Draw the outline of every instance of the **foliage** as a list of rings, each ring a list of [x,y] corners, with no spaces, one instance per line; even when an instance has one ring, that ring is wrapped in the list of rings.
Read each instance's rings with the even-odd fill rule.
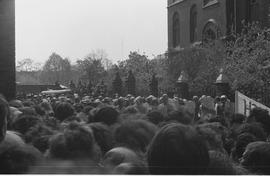
[[[35,63],[32,59],[28,58],[26,59],[24,59],[20,61],[19,60],[16,67],[16,71],[21,72],[28,72],[39,71],[41,67],[41,64],[39,63]]]
[[[60,83],[68,85],[71,73],[71,65],[69,59],[66,58],[64,59],[59,55],[55,53],[52,53],[52,54],[46,62],[43,68],[41,76],[41,80],[45,83],[49,84],[53,84],[57,81],[60,81]]]
[[[117,72],[114,80],[113,81],[113,93],[118,93],[121,97],[122,93],[122,80],[120,76],[120,74],[121,73]]]
[[[126,79],[126,85],[127,93],[132,95],[136,95],[136,80],[135,76],[134,76],[132,71],[130,70]]]
[[[154,96],[158,97],[158,81],[156,77],[156,74],[153,74],[151,81],[149,85],[151,95],[155,95]]]

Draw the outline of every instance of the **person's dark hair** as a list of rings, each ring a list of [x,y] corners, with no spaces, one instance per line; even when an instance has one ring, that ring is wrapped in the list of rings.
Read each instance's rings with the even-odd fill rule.
[[[172,111],[174,112],[170,112],[168,115],[168,119],[166,120],[171,121],[176,121],[181,123],[187,125],[191,124],[192,120],[192,118],[185,113],[180,111]]]
[[[101,123],[92,123],[88,125],[93,131],[93,132],[95,139],[95,140],[99,146],[102,152],[102,154],[104,154],[113,148],[114,142],[113,135],[108,126],[105,125]]]
[[[21,115],[13,121],[11,125],[13,130],[14,130],[24,135],[26,133],[31,129],[29,128],[31,128],[40,123],[42,123],[42,121],[39,117],[32,115]]]
[[[228,156],[223,153],[216,151],[209,151],[210,162],[207,171],[207,175],[236,175],[237,173],[233,165],[233,163]]]
[[[110,107],[105,107],[103,108],[102,108],[95,114],[94,119],[95,122],[100,122],[104,123],[108,125],[111,125],[117,122],[119,114],[114,108]]]
[[[49,154],[50,157],[56,159],[80,159],[85,158],[85,159],[94,157],[97,154],[95,150],[96,145],[92,130],[88,127],[75,122],[72,122],[65,128],[63,132],[60,132],[52,137],[50,141]]]
[[[240,134],[237,138],[236,143],[235,141],[235,145],[232,151],[232,155],[233,159],[237,162],[239,162],[239,160],[242,156],[244,152],[246,147],[248,144],[256,141],[256,137],[252,134],[248,133],[244,133]]]
[[[240,124],[244,123],[245,119],[246,121],[246,116],[242,114],[237,113],[232,115],[230,123],[231,125],[235,123]]]
[[[41,116],[44,116],[46,114],[44,110],[38,105],[35,105],[34,108],[37,114]]]
[[[157,127],[153,124],[147,121],[143,120],[125,120],[120,126],[115,129],[114,136],[116,143],[116,145],[121,146],[127,147],[134,150],[140,152],[138,151],[145,152],[147,148],[147,147],[155,134],[157,130]]]
[[[207,147],[203,140],[193,127],[180,124],[171,124],[162,128],[155,136],[152,141],[150,145],[147,153],[147,157],[150,174],[159,175],[178,175],[201,174],[205,174],[209,163],[209,156]]]
[[[23,101],[22,103],[24,107],[30,107],[34,106],[34,102],[27,100],[28,101]]]
[[[164,121],[164,116],[162,115],[163,114],[157,111],[151,111],[153,112],[149,112],[147,115],[148,122],[149,121],[153,123],[153,124],[157,125],[161,122]]]
[[[0,152],[0,166],[1,164],[0,170],[0,174],[27,174],[30,168],[31,167],[35,165],[42,160],[42,156],[40,152],[32,146],[28,146],[24,145],[26,146],[15,146],[6,148],[6,150]]]
[[[244,124],[243,124],[237,128],[236,132],[237,136],[238,136],[243,133],[249,133],[254,135],[257,139],[261,141],[265,141],[267,137],[265,132],[260,123],[246,123]]]
[[[84,108],[85,107],[81,104],[79,103],[75,103],[77,104],[74,104],[74,108],[77,113],[82,112]]]
[[[252,143],[251,143],[247,146],[245,151],[243,155],[243,159],[242,159],[241,163],[244,167],[250,171],[255,174],[262,174],[269,175],[270,173],[270,167],[269,162],[270,164],[270,144],[267,142],[254,142]]]
[[[62,102],[56,105],[55,113],[55,117],[60,121],[63,121],[74,114],[74,109],[71,104],[64,102]]]
[[[5,138],[7,127],[7,122],[10,114],[10,110],[8,104],[8,103],[2,95],[0,93],[0,142]]]
[[[25,135],[25,142],[28,143],[32,144],[33,146],[37,148],[40,152],[45,153],[46,151],[49,147],[49,140],[51,136],[55,133],[52,129],[48,127],[43,124],[37,124],[29,129],[29,130]]]
[[[257,122],[261,123],[263,128],[264,128],[265,131],[269,136],[270,132],[270,116],[268,111],[260,108],[256,108],[252,109],[249,117],[247,118],[249,119],[253,119]]]

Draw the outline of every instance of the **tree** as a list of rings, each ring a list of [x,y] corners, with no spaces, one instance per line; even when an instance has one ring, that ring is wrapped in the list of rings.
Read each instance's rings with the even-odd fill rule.
[[[154,96],[158,97],[158,81],[156,77],[156,74],[153,74],[150,84],[149,84],[151,95],[155,95]]]
[[[66,58],[64,59],[59,55],[55,53],[52,53],[52,54],[46,62],[43,68],[42,75],[42,80],[46,83],[52,84],[58,81],[67,85],[68,85],[70,81],[71,69],[71,65],[69,59]]]
[[[116,73],[115,79],[113,81],[113,92],[118,94],[121,95],[122,95],[122,79],[121,79],[119,71]]]
[[[17,71],[22,72],[22,71],[25,72],[31,72],[40,70],[41,66],[41,64],[39,63],[35,63],[32,59],[28,58],[26,59],[24,59],[20,61],[18,61],[16,68]]]
[[[136,80],[131,70],[130,70],[128,74],[128,76],[126,80],[126,83],[127,93],[135,96],[136,94]]]

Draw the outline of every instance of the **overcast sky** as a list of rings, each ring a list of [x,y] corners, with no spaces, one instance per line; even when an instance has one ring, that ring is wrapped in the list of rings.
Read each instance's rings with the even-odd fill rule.
[[[150,58],[156,55],[164,53],[167,48],[167,33],[166,0],[16,0],[16,56],[17,60],[21,60],[25,58],[30,58],[38,62],[43,62],[49,57],[52,52],[56,52],[62,56],[70,58],[74,62],[77,58],[82,58],[95,49],[103,49],[107,52],[109,59],[114,61],[126,59],[130,51],[136,51],[145,52]]]

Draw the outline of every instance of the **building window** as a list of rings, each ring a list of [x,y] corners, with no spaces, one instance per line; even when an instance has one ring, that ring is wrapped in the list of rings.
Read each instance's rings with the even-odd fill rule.
[[[203,7],[207,7],[215,4],[218,3],[218,0],[203,0]]]
[[[209,20],[206,24],[203,30],[203,42],[206,43],[211,43],[216,40],[220,37],[220,31],[218,27],[218,26],[214,20]]]
[[[173,17],[173,46],[174,48],[178,46],[179,46],[180,42],[180,25],[179,14],[177,13],[175,13]]]
[[[190,10],[190,42],[192,43],[196,41],[197,39],[197,9],[196,5],[193,5]]]

